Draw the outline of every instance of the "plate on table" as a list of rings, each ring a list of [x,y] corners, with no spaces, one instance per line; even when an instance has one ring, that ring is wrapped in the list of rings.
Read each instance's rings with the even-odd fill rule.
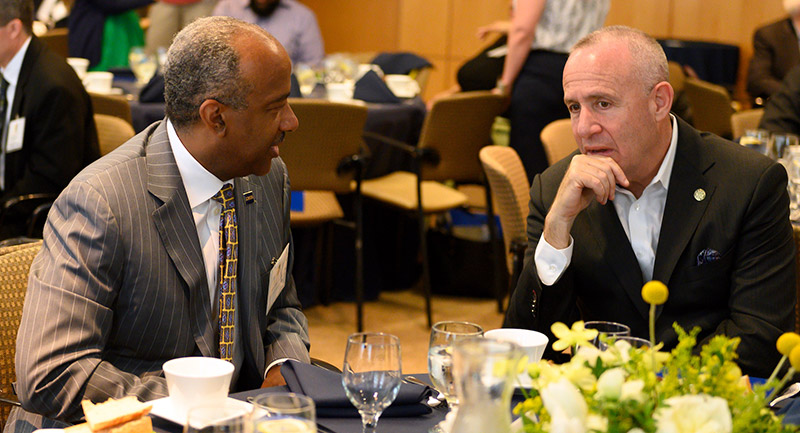
[[[153,400],[147,403],[153,404],[149,415],[153,415],[180,425],[185,425],[186,421],[186,414],[182,413],[175,408],[170,397],[164,397],[164,398]],[[228,402],[232,404],[248,408],[252,406],[250,403],[228,397]]]

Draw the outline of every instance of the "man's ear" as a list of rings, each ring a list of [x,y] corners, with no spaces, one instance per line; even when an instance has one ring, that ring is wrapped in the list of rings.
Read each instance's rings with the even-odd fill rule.
[[[228,109],[225,105],[213,99],[206,99],[201,105],[199,109],[200,120],[206,127],[217,135],[224,136],[226,132],[226,126],[224,118],[224,112]]]
[[[672,105],[674,97],[674,91],[671,85],[667,81],[662,81],[653,88],[655,110],[654,114],[657,120],[661,120],[669,115]]]
[[[10,21],[6,24],[9,32],[9,36],[13,39],[19,38],[24,30],[24,26],[19,18],[15,18]]]

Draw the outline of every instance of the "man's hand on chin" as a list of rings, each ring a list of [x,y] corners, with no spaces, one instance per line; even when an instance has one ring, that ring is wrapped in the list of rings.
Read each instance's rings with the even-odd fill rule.
[[[280,372],[280,365],[276,365],[268,371],[264,380],[262,384],[261,388],[264,388],[278,386],[283,386],[287,384]]]

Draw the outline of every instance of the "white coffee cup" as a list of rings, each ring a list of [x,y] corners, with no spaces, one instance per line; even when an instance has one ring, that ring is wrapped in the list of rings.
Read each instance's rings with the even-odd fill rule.
[[[354,87],[354,83],[326,83],[325,88],[326,86],[327,98],[328,100],[338,102],[348,102],[353,99]]]
[[[516,343],[528,357],[528,364],[540,361],[549,340],[547,336],[539,332],[531,330],[514,328],[501,328],[487,331],[484,334],[485,338],[489,338],[501,341],[506,341]],[[524,387],[531,387],[531,379],[527,372],[527,367],[523,372],[519,374],[518,379],[520,385]]]
[[[114,75],[110,72],[100,71],[87,72],[83,82],[86,90],[90,92],[107,94],[111,92]]]
[[[89,59],[74,57],[67,58],[67,62],[75,71],[79,79],[84,80],[90,63]]]
[[[181,418],[185,417],[190,408],[203,404],[222,404],[227,397],[234,368],[233,364],[227,361],[216,358],[206,357],[185,357],[171,360],[164,363],[163,368],[165,374],[170,400],[174,408]]]

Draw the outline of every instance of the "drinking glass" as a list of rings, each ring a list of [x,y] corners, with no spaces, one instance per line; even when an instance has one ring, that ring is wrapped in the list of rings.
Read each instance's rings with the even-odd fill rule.
[[[399,339],[393,335],[382,333],[356,333],[348,337],[343,368],[342,382],[346,394],[351,402],[358,410],[362,419],[362,433],[374,433],[379,418],[385,408],[393,402],[399,391],[402,375]]]
[[[648,348],[652,346],[650,341],[642,338],[630,336],[618,336],[614,338],[614,342],[620,341],[624,341],[628,343],[632,348]]]
[[[158,61],[157,56],[148,54],[145,51],[143,47],[132,47],[129,52],[128,61],[129,59],[129,65],[137,80],[137,85],[142,86],[148,83],[155,73],[158,66]]]
[[[212,404],[195,406],[188,410],[187,421],[184,426],[183,433],[253,433],[252,412],[252,406],[241,402],[235,401],[227,400],[222,404]]]
[[[482,337],[484,332],[481,326],[470,322],[452,321],[444,321],[434,324],[431,330],[428,357],[428,367],[430,379],[435,388],[444,395],[447,402],[451,409],[456,409],[458,402],[452,371],[452,359],[453,343],[458,340],[474,337]]]
[[[770,132],[763,129],[748,129],[740,139],[740,144],[741,144],[764,155],[769,155],[770,151]]]
[[[282,432],[303,433],[313,433],[317,431],[314,401],[308,396],[292,393],[270,393],[262,394],[250,400],[254,407],[253,418],[256,433]]]
[[[620,323],[607,321],[589,321],[584,324],[585,329],[594,329],[598,330],[598,335],[593,339],[592,344],[600,350],[604,350],[607,348],[607,344],[603,342],[601,337],[605,336],[606,339],[612,340],[618,337],[630,335],[630,328],[626,325]]]
[[[771,139],[772,143],[771,146],[775,153],[776,157],[781,158],[785,157],[791,147],[800,145],[800,139],[797,135],[791,134],[773,134]]]

